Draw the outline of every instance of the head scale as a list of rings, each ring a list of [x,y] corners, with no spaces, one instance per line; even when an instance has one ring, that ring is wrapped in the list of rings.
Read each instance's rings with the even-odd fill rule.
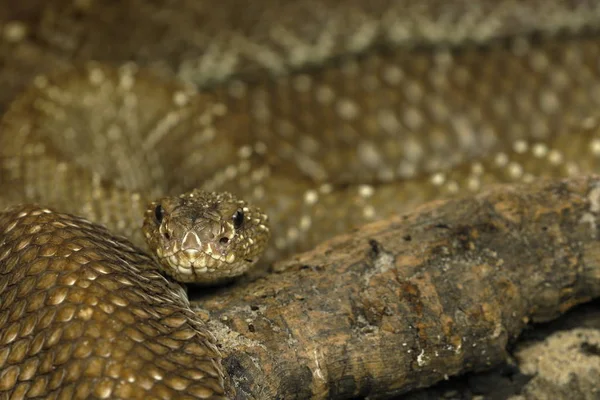
[[[218,193],[195,190],[183,195],[163,198],[151,203],[145,214],[143,229],[148,246],[160,262],[165,273],[182,282],[214,283],[243,274],[258,260],[265,249],[270,233],[267,224],[267,216],[258,209],[226,192]]]

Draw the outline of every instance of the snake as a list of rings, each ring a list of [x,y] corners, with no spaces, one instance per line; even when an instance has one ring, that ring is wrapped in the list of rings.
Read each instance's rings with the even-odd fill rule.
[[[401,212],[429,200],[478,192],[489,184],[585,174],[597,170],[600,157],[597,112],[600,101],[600,38],[600,5],[592,1],[410,1],[256,1],[249,5],[230,0],[217,7],[202,1],[124,2],[54,1],[41,8],[37,21],[4,23],[3,49],[41,40],[67,61],[49,71],[36,64],[31,75],[7,62],[1,79],[12,82],[15,74],[29,83],[5,105],[0,125],[0,272],[0,394],[5,398],[226,398],[232,394],[221,363],[222,355],[211,333],[191,308],[181,282],[208,284],[225,282],[254,269],[266,271],[271,263],[312,247],[334,235]]]

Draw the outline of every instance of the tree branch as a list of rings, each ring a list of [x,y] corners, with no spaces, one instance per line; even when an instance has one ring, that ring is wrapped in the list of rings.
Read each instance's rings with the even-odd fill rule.
[[[598,216],[600,209],[600,177],[578,177],[566,180],[544,181],[531,185],[498,186],[478,195],[426,204],[409,214],[366,226],[353,233],[337,237],[308,252],[277,265],[274,273],[251,283],[237,284],[201,299],[201,307],[209,313],[208,323],[221,344],[226,364],[239,398],[352,398],[362,396],[385,398],[430,385],[450,376],[468,371],[487,369],[505,360],[507,344],[514,340],[529,322],[551,320],[575,305],[600,295],[600,256]]]

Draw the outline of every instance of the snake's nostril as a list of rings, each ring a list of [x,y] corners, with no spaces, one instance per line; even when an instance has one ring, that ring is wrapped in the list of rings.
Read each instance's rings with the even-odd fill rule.
[[[229,243],[229,238],[225,237],[221,237],[219,240],[220,244],[221,244],[225,245]]]

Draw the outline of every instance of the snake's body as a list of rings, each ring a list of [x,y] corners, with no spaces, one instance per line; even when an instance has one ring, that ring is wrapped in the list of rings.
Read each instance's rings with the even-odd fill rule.
[[[14,100],[5,112],[0,129],[0,206],[35,202],[103,224],[142,247],[141,216],[151,198],[196,189],[227,190],[263,208],[270,216],[273,239],[265,258],[267,262],[309,247],[334,234],[437,197],[476,191],[490,182],[531,180],[538,176],[561,176],[595,171],[600,157],[600,138],[595,131],[600,99],[600,40],[593,31],[600,26],[600,4],[562,1],[437,2],[371,2],[367,5],[329,2],[269,2],[264,0],[240,15],[235,0],[216,10],[196,2],[174,2],[161,13],[132,1],[129,8],[83,2],[58,13],[60,1],[40,18],[39,32],[73,59],[97,58],[113,62],[131,58],[164,74],[175,72],[189,84],[175,83],[131,64],[113,68],[100,63],[77,63],[60,73],[36,77],[29,88]],[[224,394],[218,355],[202,325],[194,321],[175,286],[152,271],[137,277],[134,266],[151,264],[148,258],[98,230],[97,243],[84,238],[100,228],[35,208],[16,208],[0,217],[0,269],[3,275],[0,323],[0,390],[28,396],[78,392],[112,396],[168,396],[181,391],[198,397]],[[107,356],[85,351],[96,330],[109,329],[105,315],[121,310],[123,317],[111,333],[124,335]],[[122,24],[136,20],[138,30],[103,53],[97,33],[105,20],[92,15],[107,16]],[[190,360],[160,360],[169,347],[174,355],[193,342],[202,367],[186,376],[174,374],[175,364]],[[139,373],[123,368],[123,355],[141,353]],[[67,348],[60,347],[64,332],[89,329]],[[25,294],[45,298],[31,311],[33,300],[16,300]],[[159,334],[154,330],[167,318],[174,326]],[[103,367],[86,374],[96,357],[102,357]],[[111,258],[112,250],[129,252],[131,259]],[[60,35],[62,28],[74,32],[71,42]],[[189,83],[211,86],[197,94]],[[68,13],[82,12],[88,27]],[[116,301],[106,290],[124,290]],[[150,34],[166,26],[160,41]],[[175,306],[153,307],[164,299]],[[153,295],[154,279],[163,294]],[[151,343],[143,351],[135,346],[139,342]],[[43,242],[51,232],[60,239]],[[140,313],[128,305],[139,301]]]

